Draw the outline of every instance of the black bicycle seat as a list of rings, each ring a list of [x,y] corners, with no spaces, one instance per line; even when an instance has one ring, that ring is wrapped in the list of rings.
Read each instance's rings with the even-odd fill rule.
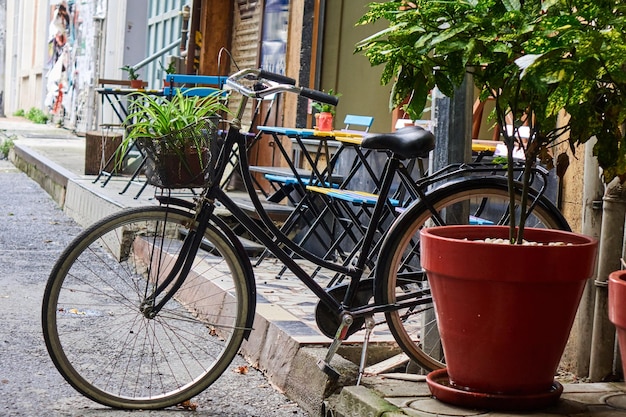
[[[418,158],[427,158],[429,152],[435,148],[435,137],[430,131],[418,126],[408,126],[391,133],[378,134],[374,134],[366,136],[361,143],[361,147],[369,149],[389,150],[404,159]]]

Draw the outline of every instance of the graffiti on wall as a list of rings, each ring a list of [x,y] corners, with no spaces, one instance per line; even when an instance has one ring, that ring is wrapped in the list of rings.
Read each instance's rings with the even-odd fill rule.
[[[69,82],[68,71],[70,64],[70,57],[71,47],[69,42],[71,31],[71,23],[73,22],[67,2],[62,1],[52,7],[54,8],[48,30],[48,60],[47,65],[48,71],[46,75],[46,93],[44,104],[48,110],[50,116],[55,124],[62,124],[65,116],[65,110],[64,97],[69,90]]]

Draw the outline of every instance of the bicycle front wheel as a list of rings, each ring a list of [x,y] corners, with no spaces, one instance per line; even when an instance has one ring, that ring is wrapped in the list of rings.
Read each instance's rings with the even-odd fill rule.
[[[66,249],[53,268],[45,290],[42,314],[44,336],[49,354],[58,370],[71,385],[88,398],[110,407],[134,409],[154,409],[168,407],[187,400],[204,390],[222,374],[237,353],[246,331],[246,319],[252,302],[246,276],[248,270],[230,240],[217,228],[210,225],[190,271],[180,287],[170,282],[162,293],[155,295],[155,291],[177,259],[185,236],[194,221],[192,215],[182,210],[154,207],[133,209],[108,217],[85,230]],[[168,293],[172,296],[159,311],[153,307]]]
[[[444,367],[445,361],[427,279],[420,262],[420,229],[437,224],[433,220],[435,213],[448,225],[461,224],[492,224],[503,225],[509,223],[509,199],[507,186],[496,180],[482,178],[465,180],[438,189],[429,194],[428,199],[433,208],[427,208],[427,204],[419,202],[406,211],[393,226],[383,246],[383,252],[391,255],[379,260],[377,276],[382,284],[378,288],[378,296],[384,303],[391,304],[405,300],[419,299],[419,304],[412,307],[386,313],[386,320],[392,334],[403,351],[423,368],[428,371]],[[558,210],[547,200],[541,197],[529,217],[526,226],[533,227],[569,230],[569,226]],[[518,193],[517,202],[522,198]],[[531,198],[536,197],[533,191]]]

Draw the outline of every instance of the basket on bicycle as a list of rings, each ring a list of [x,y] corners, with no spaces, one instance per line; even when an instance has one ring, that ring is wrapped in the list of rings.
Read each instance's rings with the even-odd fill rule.
[[[136,143],[146,158],[146,166],[145,173],[148,183],[157,187],[168,189],[202,187],[209,184],[213,179],[213,173],[217,158],[218,149],[217,138],[218,133],[217,124],[220,118],[212,117],[202,119],[181,129],[156,138],[138,138]]]

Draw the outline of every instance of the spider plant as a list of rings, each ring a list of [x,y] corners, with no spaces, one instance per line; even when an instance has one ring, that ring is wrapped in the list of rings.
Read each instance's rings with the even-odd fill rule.
[[[195,90],[206,90],[192,88],[184,91],[178,90],[172,98],[168,98],[139,92],[130,96],[132,110],[124,122],[128,127],[127,132],[118,151],[118,161],[121,156],[126,154],[127,149],[138,140],[145,141],[158,141],[158,148],[160,152],[178,155],[182,160],[187,149],[194,149],[200,158],[205,138],[200,135],[184,135],[175,133],[206,118],[213,118],[228,112],[225,102],[225,94],[220,89],[206,96],[194,95]]]

